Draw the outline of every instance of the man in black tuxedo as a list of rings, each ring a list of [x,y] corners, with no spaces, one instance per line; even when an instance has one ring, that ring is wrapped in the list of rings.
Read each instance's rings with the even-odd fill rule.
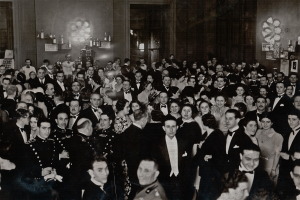
[[[300,136],[299,132],[300,128],[300,111],[295,109],[295,110],[290,111],[288,114],[288,121],[289,127],[293,130],[287,135],[285,135],[284,140],[282,145],[282,149],[280,155],[281,156],[280,161],[279,174],[277,188],[279,194],[283,197],[287,194],[290,188],[293,184],[292,185],[292,180],[290,176],[290,172],[292,169],[292,156],[299,146],[300,144]]]
[[[164,76],[162,80],[162,82],[163,84],[155,89],[159,90],[157,91],[163,92],[165,92],[169,95],[167,96],[172,96],[171,89],[170,91],[171,84],[171,80],[170,76]]]
[[[49,113],[49,117],[54,128],[55,123],[55,119],[58,113],[62,111],[68,114],[69,116],[69,110],[70,110],[69,106],[68,106],[64,103],[64,99],[65,100],[63,96],[59,95],[55,95],[53,99],[53,100],[55,104],[55,106],[53,110]]]
[[[294,184],[293,187],[291,187],[289,192],[286,197],[283,198],[283,200],[296,200],[300,198],[300,160],[295,160],[293,164],[293,167],[290,173],[290,175],[292,179]]]
[[[81,85],[78,81],[74,81],[71,86],[71,90],[72,88],[71,92],[68,93],[65,99],[65,101],[67,104],[68,106],[69,104],[69,102],[74,99],[79,100],[80,103],[82,103],[82,99],[83,97],[81,96],[84,96],[80,93],[82,85],[81,87]]]
[[[55,90],[55,93],[61,95],[65,94],[67,92],[67,88],[68,89],[66,84],[65,83],[64,79],[64,75],[63,71],[58,71],[56,74],[56,80],[54,81],[53,82]]]
[[[142,153],[141,150],[141,145],[142,131],[146,125],[148,117],[147,112],[139,110],[137,110],[133,112],[134,120],[133,124],[130,125],[121,136],[121,142],[123,150],[124,157],[128,167],[128,175],[132,185],[138,185],[137,170]]]
[[[8,78],[3,78],[2,80],[2,84],[0,86],[0,103],[2,103],[3,99],[7,97],[6,89],[9,84],[10,86],[11,80]]]
[[[29,133],[25,132],[24,127],[29,124],[29,111],[24,109],[17,109],[15,115],[16,113],[16,122],[13,122],[8,124],[4,127],[3,134],[3,140],[7,142],[4,144],[6,144],[10,145],[9,152],[9,160],[16,164],[17,168],[20,167],[20,164],[23,164],[23,160],[25,145],[28,141],[30,137],[29,138]]]
[[[69,112],[70,110],[69,123],[68,121],[67,129],[71,130],[75,131],[74,130],[76,127],[76,125],[79,119],[79,115],[81,110],[81,106],[79,100],[74,99],[70,101]]]
[[[293,72],[289,74],[289,83],[293,88],[293,96],[300,94],[300,83],[298,81],[298,74],[294,72]]]
[[[240,161],[240,155],[241,151],[246,144],[252,143],[251,139],[245,134],[243,130],[238,124],[240,120],[240,114],[237,110],[231,109],[230,109],[226,111],[225,115],[225,119],[226,125],[229,128],[228,133],[226,137],[226,146],[225,150],[227,157],[227,164],[225,172],[226,171],[231,171],[238,168]]]
[[[135,77],[134,80],[133,79],[131,85],[137,95],[143,91],[144,84],[142,80],[143,79],[142,72],[140,71],[136,71],[134,77]]]
[[[133,76],[134,76],[131,69],[130,64],[130,60],[129,58],[125,58],[124,61],[124,66],[121,67],[121,72],[124,77],[128,80],[132,80]]]
[[[216,78],[218,87],[212,91],[213,95],[214,96],[220,95],[227,96],[228,96],[227,82],[226,81],[225,77],[221,76],[220,76]]]
[[[176,137],[177,129],[178,129],[177,122],[175,118],[171,116],[167,116],[164,120],[163,124],[163,128],[165,135],[160,138],[157,144],[153,145],[152,152],[151,150],[152,155],[157,161],[160,168],[159,180],[165,188],[168,199],[191,199],[192,193],[191,184],[188,180],[191,172],[191,152],[189,151],[188,142]]]
[[[169,113],[169,109],[167,104],[168,102],[168,98],[169,100],[168,94],[165,92],[160,92],[159,95],[159,103],[155,104],[154,105],[154,110],[159,110],[165,115],[167,115]]]
[[[249,144],[243,147],[243,149],[240,154],[240,163],[238,169],[245,174],[248,180],[248,187],[249,197],[247,198],[251,199],[261,191],[265,191],[268,193],[272,192],[272,183],[267,172],[266,172],[258,167],[259,163],[260,155],[260,150],[258,146],[252,143],[249,143]]]
[[[90,100],[91,106],[82,111],[79,117],[81,120],[81,118],[85,118],[89,119],[92,123],[93,128],[95,128],[96,124],[99,122],[101,113],[103,112],[100,106],[102,100],[100,94],[94,93],[92,95],[91,93]]]
[[[34,80],[31,86],[33,87],[31,88],[36,88],[40,87],[44,89],[45,89],[47,83],[51,83],[54,81],[49,78],[50,77],[45,77],[46,74],[45,69],[46,68],[39,68],[37,72],[37,76]]]
[[[133,88],[131,88],[131,84],[129,80],[125,80],[124,79],[123,84],[121,91],[116,94],[118,95],[116,95],[118,99],[125,99],[130,102],[137,99],[137,95]]]
[[[271,114],[274,118],[273,126],[274,130],[284,136],[288,134],[289,134],[290,130],[287,118],[288,113],[293,109],[293,107],[291,99],[285,94],[286,88],[285,84],[282,82],[278,82],[277,81],[276,86],[277,97],[271,99],[270,108],[271,106]]]
[[[250,111],[246,113],[245,118],[251,119],[257,121],[257,122],[260,128],[260,120],[261,120],[263,115],[267,113],[266,106],[267,106],[267,102],[266,98],[265,98],[261,96],[260,96],[258,97],[257,97],[255,101],[257,109],[253,111]]]

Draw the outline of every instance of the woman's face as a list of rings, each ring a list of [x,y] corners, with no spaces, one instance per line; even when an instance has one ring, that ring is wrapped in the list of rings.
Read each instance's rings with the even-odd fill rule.
[[[100,77],[104,76],[104,72],[101,68],[101,70],[98,70],[98,74]]]
[[[178,113],[180,108],[178,104],[176,103],[171,103],[170,108],[170,112],[174,114],[177,114]]]
[[[245,91],[243,87],[237,87],[236,92],[238,97],[239,96],[243,96]]]
[[[213,84],[214,88],[218,88],[218,82],[216,81],[215,80]]]
[[[152,76],[150,75],[147,76],[147,81],[153,83],[154,80]]]
[[[224,106],[226,102],[224,97],[222,96],[218,96],[216,99],[216,106],[220,108],[224,107]]]
[[[122,84],[122,78],[118,77],[116,79],[117,84]]]
[[[200,104],[200,111],[202,115],[208,114],[210,112],[210,108],[208,103],[206,102],[202,102],[204,103]]]
[[[190,107],[185,106],[185,108],[184,106],[181,112],[181,115],[183,119],[188,120],[192,118],[192,111]]]
[[[272,122],[269,118],[262,118],[261,121],[261,125],[264,130],[269,130],[271,127],[273,123]]]
[[[124,109],[123,110],[125,115],[128,115],[130,110],[130,107],[128,101],[125,105]]]
[[[140,109],[140,105],[139,104],[134,102],[135,103],[132,103],[131,107],[132,111],[136,111],[136,110]]]
[[[248,96],[247,95],[246,100],[247,105],[253,105],[254,100],[252,96]]]
[[[36,74],[37,73],[33,72],[31,73],[30,74],[30,78],[32,79],[36,78]]]
[[[31,118],[30,119],[30,126],[32,130],[36,130],[37,128],[37,118],[33,117]]]
[[[292,86],[288,86],[286,89],[286,94],[288,95],[292,95],[293,93],[293,87]]]
[[[255,136],[257,129],[257,122],[255,121],[249,121],[246,126],[245,128],[246,132],[250,134],[251,136]]]

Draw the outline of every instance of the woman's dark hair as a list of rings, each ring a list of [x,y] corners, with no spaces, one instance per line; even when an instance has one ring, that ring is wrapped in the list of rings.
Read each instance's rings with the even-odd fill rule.
[[[249,122],[253,121],[256,122],[257,125],[257,121],[255,119],[251,118],[244,118],[243,122],[243,126],[247,127],[245,126],[247,126]]]
[[[141,109],[143,106],[143,104],[138,100],[132,100],[130,104],[130,109],[132,112],[132,107],[133,103],[135,103],[139,105]]]
[[[118,75],[114,78],[116,79],[117,78],[121,78],[123,83],[124,79],[125,80],[123,76],[122,75]]]
[[[253,98],[253,102],[252,106],[254,106],[255,102],[255,99],[253,95],[251,94],[247,94],[246,96],[245,94],[244,100],[246,103],[246,99],[249,95],[250,96]]]
[[[239,183],[246,182],[248,182],[248,180],[245,174],[242,172],[238,170],[236,170],[232,172],[234,173],[229,173],[228,175],[224,177],[222,181],[223,183],[223,192],[228,192],[230,188],[235,189],[237,188]]]
[[[192,113],[192,116],[193,118],[196,112],[196,110],[195,106],[194,106],[190,104],[185,104],[183,105],[182,105],[179,113],[181,113],[184,107],[189,107],[191,109]]]
[[[121,99],[117,101],[116,106],[117,112],[118,112],[122,111],[125,107],[126,103],[129,103],[129,101],[125,99]]]
[[[216,129],[214,128],[218,127],[218,123],[215,118],[212,114],[206,114],[202,116],[203,125],[204,125],[211,129]]]
[[[262,114],[260,118],[260,122],[263,118],[267,118],[270,119],[273,124],[274,119],[270,113],[266,112],[265,112],[263,113]]]
[[[172,86],[171,88],[170,86],[170,91],[173,95],[177,93],[178,90],[179,92],[179,88],[174,86]]]
[[[240,113],[242,117],[244,117],[247,111],[247,107],[244,103],[240,102],[239,102],[235,104],[234,103],[234,107],[238,108],[238,110]]]

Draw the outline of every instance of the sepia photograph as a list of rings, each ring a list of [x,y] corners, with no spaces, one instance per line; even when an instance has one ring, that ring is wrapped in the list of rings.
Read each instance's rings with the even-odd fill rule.
[[[48,0],[0,0],[0,200],[300,200],[300,74],[298,64],[300,57],[300,0]]]

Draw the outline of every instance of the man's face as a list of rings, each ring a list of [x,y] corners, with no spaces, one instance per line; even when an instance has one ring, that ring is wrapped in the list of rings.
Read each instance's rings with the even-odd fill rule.
[[[194,87],[196,83],[196,82],[195,78],[190,78],[189,83],[188,82],[189,86],[190,86]]]
[[[77,80],[82,81],[84,81],[84,75],[82,74],[77,74]]]
[[[293,74],[292,76],[291,74],[289,79],[291,83],[295,84],[297,81],[298,80],[296,75]]]
[[[285,93],[286,87],[285,89],[284,83],[277,83],[276,86],[276,90],[277,94],[281,94]]]
[[[166,121],[165,122],[163,128],[163,129],[168,137],[172,139],[176,134],[178,126],[177,125],[176,121],[172,120],[168,120]]]
[[[30,66],[31,63],[30,60],[26,60],[25,62],[26,66]]]
[[[124,81],[123,84],[123,89],[125,92],[129,90],[130,90],[131,85],[130,85],[129,81]]]
[[[94,72],[94,71],[93,67],[88,67],[87,73],[89,76],[93,76]]]
[[[49,72],[52,74],[53,73],[53,69],[54,69],[53,65],[48,65],[47,67]]]
[[[51,132],[51,124],[48,122],[42,122],[40,125],[39,129],[39,133],[38,135],[43,139],[47,139],[49,136]]]
[[[104,161],[97,162],[97,161],[93,163],[93,169],[88,171],[92,174],[92,177],[97,181],[104,185],[107,181],[108,176],[109,174],[109,170],[106,162]]]
[[[57,73],[56,78],[58,81],[63,82],[64,78],[64,74],[62,73]]]
[[[274,74],[271,73],[267,74],[267,78],[269,83],[271,83],[273,80],[273,75]]]
[[[57,119],[55,119],[55,120],[57,124],[60,128],[65,129],[68,123],[68,115],[65,113],[59,113],[57,117]]]
[[[267,95],[267,90],[264,88],[260,88],[259,92],[261,96],[265,96],[264,97]]]
[[[237,126],[238,122],[238,118],[237,120],[234,113],[226,113],[225,116],[225,120],[227,128],[230,129],[235,128],[233,127]]]
[[[52,96],[53,96],[55,92],[54,87],[54,85],[52,84],[48,84],[46,92],[47,95]]]
[[[256,80],[258,75],[257,76],[257,71],[252,71],[251,74],[251,79],[252,79]]]
[[[171,81],[170,77],[164,77],[163,80],[163,84],[166,86],[170,86],[171,82]]]
[[[168,97],[166,93],[161,93],[159,96],[159,100],[161,104],[167,104],[168,100]]]
[[[45,71],[43,69],[39,69],[37,75],[38,78],[40,79],[44,79],[45,75]]]
[[[245,168],[249,171],[253,171],[254,170],[258,167],[259,163],[259,160],[260,152],[255,151],[251,150],[243,150],[243,154],[240,154],[241,163],[242,163]]]
[[[141,81],[142,76],[143,75],[139,72],[135,74],[135,78],[137,81]]]
[[[96,108],[97,108],[101,105],[100,104],[101,99],[99,94],[93,94],[90,99],[91,105]]]
[[[220,88],[224,87],[226,82],[225,83],[224,78],[220,77],[217,79],[217,84],[219,89]]]
[[[221,65],[217,65],[216,68],[216,73],[219,72],[223,72],[223,67]]]
[[[111,121],[107,115],[101,115],[100,118],[100,127],[103,129],[107,129],[111,126],[112,120]]]
[[[265,111],[266,106],[266,102],[265,99],[261,98],[258,98],[256,103],[257,109],[257,110],[261,111]]]
[[[72,85],[72,91],[76,93],[79,92],[80,88],[80,83],[78,82],[73,82]]]
[[[7,87],[10,83],[10,81],[8,80],[3,80],[2,85],[3,85],[3,89],[6,89]]]
[[[6,70],[5,67],[6,66],[1,66],[0,69],[0,74],[4,74]]]
[[[212,66],[212,61],[208,60],[210,61],[207,61],[207,65],[208,67]]]
[[[267,78],[265,77],[261,77],[260,80],[260,84],[261,86],[266,85],[267,85]]]
[[[23,123],[26,125],[29,125],[30,118],[28,113],[27,115],[21,118]],[[26,110],[27,110],[27,109],[26,108]]]
[[[294,107],[298,110],[300,110],[300,96],[296,96],[294,99],[294,103],[293,101]]]
[[[296,187],[299,188],[300,186],[300,168],[299,166],[295,166],[293,170],[293,171],[290,172],[291,177]]]
[[[72,115],[76,115],[80,112],[81,108],[78,101],[71,101],[70,104],[70,112]]]
[[[137,174],[139,181],[140,185],[148,185],[156,181],[158,174],[159,176],[159,172],[155,167],[155,163],[152,161],[148,161],[144,160],[140,162],[137,172]]]
[[[300,121],[298,117],[295,115],[288,115],[288,120],[289,126],[293,129],[299,126],[300,125]]]
[[[169,71],[167,70],[163,70],[162,73],[162,77],[169,76]]]
[[[71,61],[71,55],[67,54],[69,55],[66,55],[66,59],[67,61]]]
[[[280,73],[278,73],[277,75],[277,79],[278,83],[279,81],[283,81],[283,75]]]

